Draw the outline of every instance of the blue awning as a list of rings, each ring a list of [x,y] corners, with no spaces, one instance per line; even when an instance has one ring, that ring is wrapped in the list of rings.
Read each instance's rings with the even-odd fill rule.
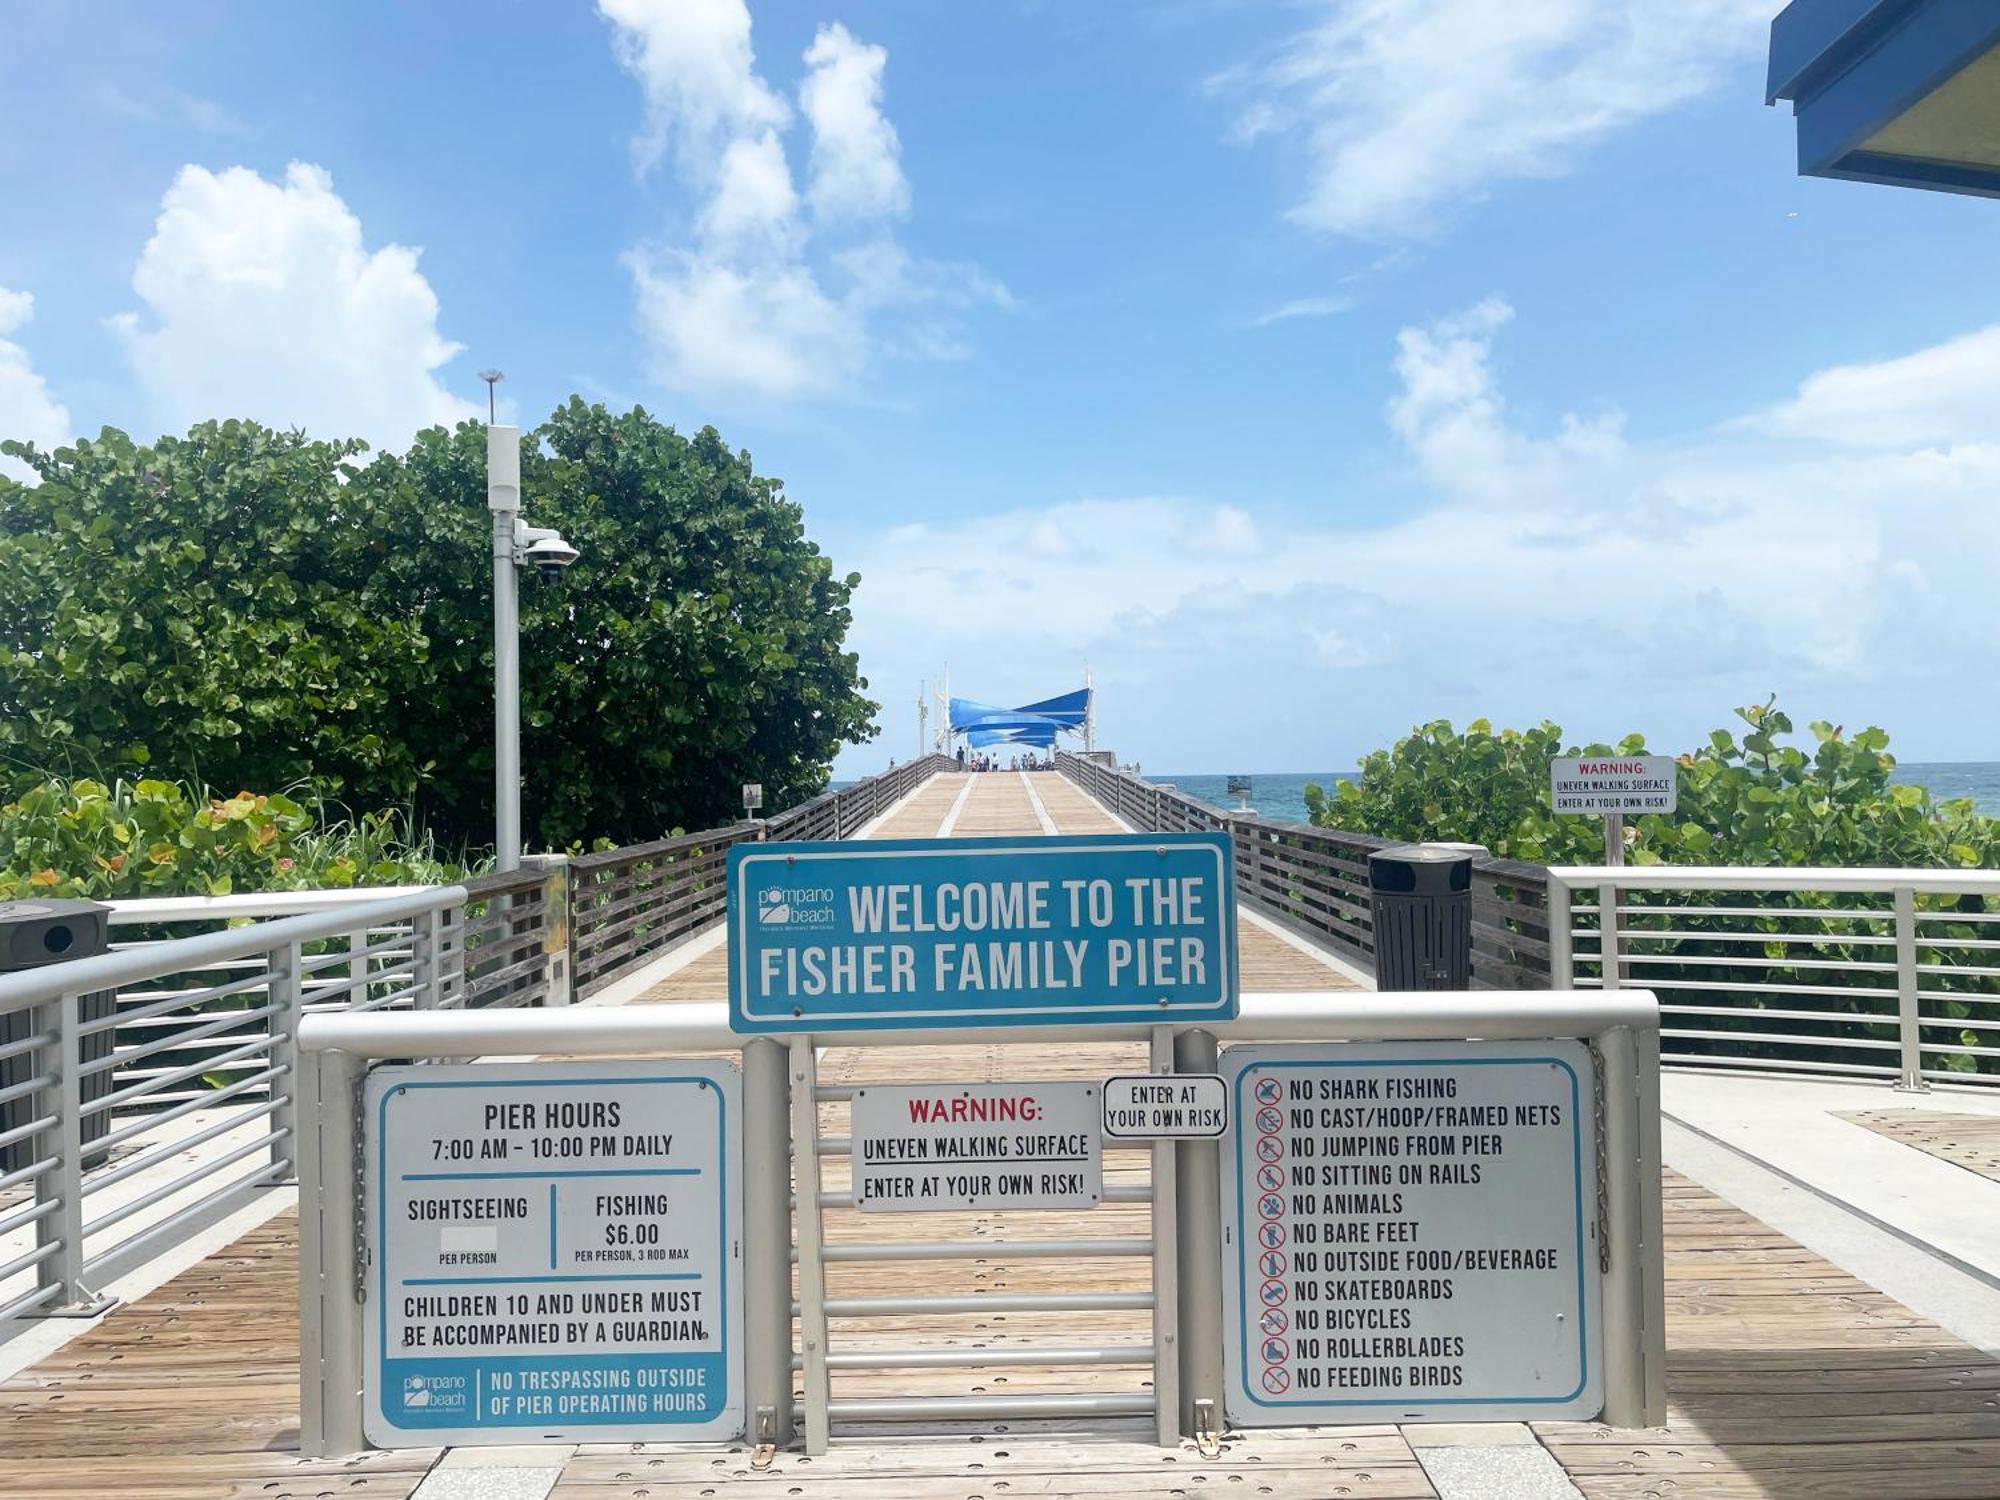
[[[1767,101],[1791,100],[1797,121],[1799,170],[1803,174],[2000,197],[2000,7],[1991,0],[1794,0],[1773,21]]]

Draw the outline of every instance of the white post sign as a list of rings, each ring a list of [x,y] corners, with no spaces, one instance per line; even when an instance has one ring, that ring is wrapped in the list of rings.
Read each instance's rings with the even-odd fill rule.
[[[1103,1133],[1108,1139],[1127,1140],[1217,1139],[1227,1134],[1229,1123],[1227,1092],[1222,1077],[1210,1074],[1160,1074],[1156,1075],[1117,1075],[1106,1079],[1103,1091]]]
[[[1227,1411],[1232,1421],[1251,1426],[1426,1420],[1533,1420],[1594,1417],[1603,1403],[1592,1059],[1580,1042],[1476,1042],[1230,1047],[1221,1062],[1239,1120],[1223,1156]]]
[[[860,1087],[854,1093],[851,1109],[851,1148],[856,1207],[868,1211],[913,1212],[974,1209],[1090,1209],[1103,1200],[1099,1088],[1086,1083],[1046,1083]]]
[[[723,1061],[380,1066],[369,1073],[366,1093],[365,1228],[371,1288],[366,1314],[366,1433],[380,1446],[731,1438],[743,1432],[740,1117],[737,1070]]]
[[[1617,816],[1673,813],[1677,807],[1677,758],[1666,755],[1596,756],[1551,759],[1552,810],[1557,814]]]

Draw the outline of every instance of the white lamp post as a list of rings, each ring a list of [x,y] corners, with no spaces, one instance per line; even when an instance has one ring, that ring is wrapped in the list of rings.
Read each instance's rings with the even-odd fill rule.
[[[520,806],[518,574],[522,566],[534,565],[546,580],[554,583],[579,555],[554,529],[530,527],[521,520],[519,429],[493,423],[492,387],[503,376],[496,370],[480,374],[489,385],[489,424],[487,438],[487,496],[492,519],[494,615],[496,834],[496,866],[502,872],[518,869],[521,855]]]

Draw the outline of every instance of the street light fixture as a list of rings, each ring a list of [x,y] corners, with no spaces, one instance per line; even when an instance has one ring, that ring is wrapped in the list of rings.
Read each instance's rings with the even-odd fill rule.
[[[496,829],[496,866],[503,873],[520,867],[519,613],[518,609],[519,570],[533,565],[547,582],[555,583],[580,554],[555,530],[526,525],[520,517],[520,441],[517,427],[494,424],[494,387],[503,376],[496,370],[480,372],[489,387],[489,425],[487,435],[487,497],[492,519],[494,618]]]

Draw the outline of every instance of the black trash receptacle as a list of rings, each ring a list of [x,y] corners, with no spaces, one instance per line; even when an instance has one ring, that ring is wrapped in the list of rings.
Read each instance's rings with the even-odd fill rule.
[[[51,899],[0,903],[0,974],[36,969],[108,952],[108,906],[85,900]],[[0,1047],[33,1035],[39,1007],[0,1014]],[[0,1102],[0,1135],[34,1120],[35,1095],[30,1094]],[[35,1053],[25,1053],[0,1059],[0,1091],[35,1076]],[[18,1170],[35,1160],[36,1137],[30,1136],[0,1147],[0,1174]],[[115,992],[106,991],[79,996],[79,1020],[90,1021],[115,1012]],[[81,1049],[85,1062],[110,1056],[116,1040],[109,1029],[82,1038]],[[81,1094],[86,1105],[113,1089],[112,1070],[104,1070],[82,1079]],[[109,1116],[101,1112],[83,1118],[82,1142],[87,1146],[110,1130]]]
[[[1471,988],[1470,897],[1472,854],[1459,847],[1434,844],[1409,844],[1389,847],[1369,855],[1369,869],[1377,989],[1385,991],[1464,990]]]

